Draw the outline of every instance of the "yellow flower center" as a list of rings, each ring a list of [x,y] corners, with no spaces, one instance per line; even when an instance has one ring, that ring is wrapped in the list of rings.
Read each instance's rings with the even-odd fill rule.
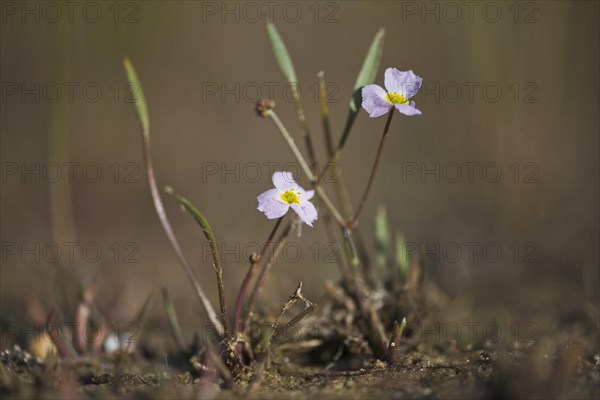
[[[298,204],[300,203],[299,198],[299,193],[294,190],[289,190],[280,195],[280,197],[285,203],[290,204]]]
[[[385,99],[389,102],[393,104],[404,104],[408,103],[408,99],[407,99],[402,95],[400,93],[394,92],[390,92],[386,95]]]

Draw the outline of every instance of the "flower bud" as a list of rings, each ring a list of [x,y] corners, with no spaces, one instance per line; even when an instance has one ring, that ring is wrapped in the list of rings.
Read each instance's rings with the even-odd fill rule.
[[[266,118],[267,116],[267,112],[275,107],[275,103],[273,100],[265,98],[261,98],[256,102],[255,109],[257,115]]]

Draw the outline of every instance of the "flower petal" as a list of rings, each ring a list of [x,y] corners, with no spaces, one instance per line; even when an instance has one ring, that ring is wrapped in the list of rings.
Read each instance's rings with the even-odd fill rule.
[[[276,199],[278,194],[278,190],[276,189],[270,189],[263,193],[258,196],[257,199],[259,203],[259,204],[269,199]]]
[[[384,77],[384,81],[387,92],[395,92],[400,94],[407,99],[411,98],[417,93],[421,86],[422,82],[422,78],[414,74],[412,70],[406,71],[400,71],[395,68],[388,68],[385,72]]]
[[[302,187],[298,186],[295,190],[298,192],[300,200],[300,202],[309,200],[314,197],[314,190],[305,191]]]
[[[268,219],[276,219],[281,217],[286,214],[289,209],[289,205],[277,200],[269,198],[260,203],[257,209],[265,214]]]
[[[392,104],[385,99],[387,94],[385,90],[379,86],[374,84],[366,85],[362,90],[362,107],[369,113],[369,117],[373,118],[378,117],[387,113],[391,108]]]
[[[410,105],[402,104],[395,104],[395,108],[401,113],[408,116],[419,115],[423,113],[415,107],[415,103],[410,101]]]
[[[292,204],[291,207],[308,226],[312,227],[313,225],[312,223],[318,218],[318,214],[316,209],[312,203],[307,201],[300,204]]]
[[[295,181],[291,172],[275,172],[272,177],[272,181],[276,188],[282,191],[286,191],[298,187],[297,183]]]

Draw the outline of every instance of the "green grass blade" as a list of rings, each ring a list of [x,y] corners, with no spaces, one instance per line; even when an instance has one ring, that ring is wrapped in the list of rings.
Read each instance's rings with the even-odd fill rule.
[[[176,346],[178,351],[182,352],[185,351],[185,344],[176,312],[168,291],[166,287],[162,286],[161,290],[163,301],[163,303],[168,320],[170,329]]]
[[[358,91],[366,85],[373,83],[376,77],[379,67],[383,51],[385,31],[382,27],[376,34],[366,56],[354,86],[354,92]],[[360,98],[358,100],[354,96],[350,103],[350,109],[353,111],[358,111],[360,104]]]
[[[316,155],[312,141],[309,128],[306,119],[306,114],[301,100],[300,91],[298,80],[291,58],[283,41],[277,29],[273,23],[267,21],[267,30],[268,34],[276,60],[280,68],[291,87],[292,95],[295,105],[298,119],[307,149],[311,167],[314,167],[316,163]]]
[[[399,269],[400,277],[401,282],[405,282],[407,278],[409,269],[409,258],[407,252],[405,240],[403,234],[396,234],[396,264]]]
[[[149,119],[147,105],[140,81],[133,65],[128,58],[124,58],[123,62],[127,77],[130,84],[133,97],[134,97],[138,116],[142,130],[145,139],[148,139],[149,133]]]
[[[376,238],[377,260],[378,266],[384,266],[388,264],[391,241],[390,227],[388,221],[386,208],[382,206],[378,208],[375,220],[375,234]]]
[[[350,100],[349,112],[343,134],[338,147],[341,149],[344,145],[358,113],[360,109],[360,105],[362,100],[361,91],[363,87],[374,82],[378,71],[383,51],[385,32],[382,27],[376,34],[366,55],[354,86],[352,99]]]
[[[198,223],[201,227],[207,239],[212,242],[216,242],[215,236],[213,231],[210,225],[204,215],[195,208],[188,199],[174,192],[172,188],[167,186],[165,188],[165,192],[170,195],[176,200],[184,207],[187,212],[189,212]]]
[[[124,58],[123,62],[126,74],[131,86],[136,105],[137,113],[141,128],[144,162],[149,186],[156,212],[164,231],[189,279],[192,284],[204,310],[220,336],[224,335],[224,329],[219,320],[206,294],[195,275],[188,260],[183,253],[167,215],[165,211],[156,180],[150,150],[150,142],[149,119],[148,110],[140,81],[132,64],[128,58]]]
[[[284,75],[292,87],[294,98],[298,95],[297,90],[297,84],[298,82],[295,70],[291,58],[283,41],[277,29],[273,23],[267,21],[267,30],[274,54],[277,62]]]
[[[212,254],[217,280],[221,313],[221,317],[225,332],[225,336],[228,337],[230,332],[229,322],[225,300],[225,292],[223,280],[223,272],[218,243],[211,227],[204,215],[195,208],[188,199],[174,192],[171,187],[165,187],[165,192],[170,195],[185,208],[186,211],[192,215],[192,216],[201,227],[211,247]]]

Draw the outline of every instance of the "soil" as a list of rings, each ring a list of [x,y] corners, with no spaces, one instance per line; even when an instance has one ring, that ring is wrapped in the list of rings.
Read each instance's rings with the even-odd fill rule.
[[[195,367],[188,354],[171,354],[167,357],[158,356],[156,350],[142,345],[136,352],[82,357],[75,360],[60,360],[53,356],[42,361],[17,346],[3,351],[0,366],[0,392],[4,398],[28,399],[59,398],[222,398],[299,399],[312,398],[335,399],[464,398],[498,399],[531,398],[600,398],[600,355],[598,341],[595,315],[580,311],[556,316],[562,329],[550,329],[540,326],[534,331],[525,330],[518,340],[498,340],[480,339],[451,341],[439,336],[431,328],[407,330],[397,349],[398,357],[395,364],[374,357],[368,347],[349,332],[337,336],[325,325],[318,335],[306,333],[273,349],[267,368],[265,363],[238,378],[233,385],[227,385],[208,364]],[[454,307],[453,303],[445,303],[437,310],[434,305],[426,320],[439,321],[441,315]],[[335,304],[326,302],[311,318],[317,321],[324,312],[335,317]],[[340,324],[329,318],[330,324],[340,332]],[[359,321],[351,321],[350,326],[360,326]]]
[[[1,391],[4,398],[72,398],[81,396],[87,398],[231,398],[294,399],[317,398],[333,399],[462,398],[584,398],[597,399],[600,394],[600,355],[586,354],[580,343],[572,342],[564,346],[560,356],[547,356],[537,360],[530,350],[499,351],[494,349],[462,351],[452,346],[418,346],[407,350],[400,364],[393,365],[377,360],[353,361],[361,367],[354,370],[338,371],[334,370],[324,371],[324,367],[304,366],[288,362],[276,363],[261,377],[260,384],[248,389],[223,389],[213,376],[197,377],[189,371],[183,372],[135,356],[119,363],[114,360],[82,360],[74,364],[54,361],[40,362],[19,349],[3,352],[2,359]],[[536,371],[531,370],[538,363]]]

